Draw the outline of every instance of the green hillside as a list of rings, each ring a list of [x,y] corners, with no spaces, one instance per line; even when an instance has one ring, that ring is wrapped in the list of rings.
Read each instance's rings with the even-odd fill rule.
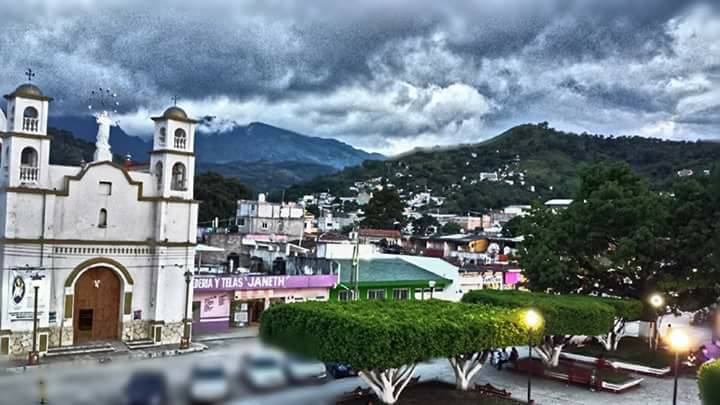
[[[692,169],[696,175],[703,175],[704,170],[709,170],[720,157],[720,142],[680,142],[638,137],[607,137],[599,135],[565,133],[551,128],[546,123],[521,125],[483,143],[447,148],[417,151],[387,161],[367,161],[361,166],[346,169],[336,174],[322,177],[290,188],[287,194],[291,199],[309,193],[329,190],[341,196],[350,196],[354,194],[349,188],[356,182],[380,177],[401,189],[403,194],[431,190],[433,195],[448,197],[441,211],[460,213],[500,207],[511,204],[526,204],[532,201],[572,196],[578,183],[578,168],[585,163],[606,160],[625,161],[635,170],[647,178],[655,190],[666,190],[681,169]],[[480,181],[480,172],[498,172],[502,178],[499,182]]]

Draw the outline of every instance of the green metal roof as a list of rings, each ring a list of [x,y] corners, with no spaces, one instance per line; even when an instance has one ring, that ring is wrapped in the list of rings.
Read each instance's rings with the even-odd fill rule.
[[[425,285],[428,281],[435,280],[439,287],[450,283],[450,280],[444,278],[423,268],[398,258],[377,258],[379,259],[361,260],[359,264],[360,285],[377,285],[386,284],[391,285],[424,283]],[[336,260],[340,265],[340,282],[346,284],[350,283],[352,270],[352,260]]]

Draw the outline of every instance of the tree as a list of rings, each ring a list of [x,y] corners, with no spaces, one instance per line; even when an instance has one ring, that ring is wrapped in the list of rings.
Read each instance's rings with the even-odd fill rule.
[[[406,220],[403,214],[405,206],[397,192],[393,189],[387,187],[373,194],[373,197],[364,208],[364,218],[361,222],[361,226],[366,228],[381,229],[399,229],[405,224]]]
[[[426,236],[436,232],[440,225],[436,218],[426,214],[421,217],[416,219],[412,222],[413,233],[416,235]]]
[[[667,199],[650,190],[644,180],[623,163],[602,163],[583,168],[581,174],[581,184],[572,204],[566,210],[557,212],[537,205],[531,212],[530,217],[525,219],[523,233],[526,237],[519,253],[519,260],[529,281],[529,289],[541,291],[548,289],[559,292],[575,292],[585,294],[598,294],[642,299],[656,290],[659,276],[662,272],[663,256],[670,247],[666,238],[668,218]]]
[[[635,300],[619,300],[577,295],[558,295],[515,291],[475,290],[463,295],[462,302],[467,303],[481,304],[518,310],[532,308],[540,312],[544,320],[543,330],[538,334],[543,336],[536,349],[539,356],[545,365],[549,367],[557,367],[563,347],[569,344],[575,344],[585,340],[587,336],[604,336],[615,330],[616,319],[634,319],[641,314],[642,304]]]
[[[461,233],[462,229],[462,228],[459,224],[452,222],[447,222],[446,224],[442,226],[440,232],[444,234],[454,234]]]
[[[224,177],[218,173],[208,172],[196,176],[194,184],[194,195],[196,199],[201,201],[199,209],[199,222],[206,222],[211,221],[215,218],[226,218],[235,217],[237,210],[237,201],[241,199],[247,199],[252,198],[252,192],[236,178]]]
[[[705,405],[712,405],[720,403],[720,360],[716,360],[705,363],[698,369],[698,385],[701,399]]]
[[[470,380],[487,357],[487,349],[521,344],[525,340],[526,332],[520,324],[518,311],[434,300],[430,301],[357,301],[345,303],[325,303],[313,302],[271,307],[262,314],[260,336],[263,341],[289,351],[327,362],[349,363],[360,370],[359,374],[385,404],[395,403],[412,377],[416,363],[440,357],[449,358],[457,379],[458,389],[468,389]]]

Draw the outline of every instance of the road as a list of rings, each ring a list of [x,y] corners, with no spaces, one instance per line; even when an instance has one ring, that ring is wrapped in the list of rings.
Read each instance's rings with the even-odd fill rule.
[[[7,375],[0,377],[0,404],[37,404],[39,399],[38,380],[41,376],[46,380],[49,404],[104,404],[113,405],[122,403],[123,389],[131,374],[140,369],[164,370],[171,385],[174,404],[184,404],[189,375],[195,364],[222,364],[237,383],[233,384],[232,399],[227,402],[234,405],[301,404],[313,405],[331,403],[332,399],[359,386],[366,386],[358,377],[332,381],[322,385],[291,388],[259,397],[248,392],[239,381],[238,374],[242,355],[250,351],[262,349],[256,339],[238,339],[240,340],[210,342],[208,351],[178,357],[118,362],[67,369],[34,369],[18,375]],[[646,378],[641,386],[627,393],[619,394],[592,392],[585,388],[546,380],[537,380],[533,382],[534,397],[540,404],[585,405],[630,404],[635,405],[671,403],[672,393],[672,379]],[[485,367],[478,375],[475,381],[482,384],[489,382],[497,387],[507,389],[512,392],[514,397],[525,398],[526,380],[524,376],[506,371],[499,372],[491,367]],[[420,375],[422,380],[437,379],[452,381],[453,375],[446,360],[440,359],[418,366],[416,375]],[[685,405],[698,404],[696,383],[694,379],[682,378],[680,382],[679,404]]]

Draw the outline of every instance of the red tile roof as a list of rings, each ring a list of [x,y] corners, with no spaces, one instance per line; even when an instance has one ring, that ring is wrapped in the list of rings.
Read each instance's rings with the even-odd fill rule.
[[[401,237],[400,231],[396,230],[374,229],[359,229],[359,236],[364,237],[392,238],[396,239]]]

